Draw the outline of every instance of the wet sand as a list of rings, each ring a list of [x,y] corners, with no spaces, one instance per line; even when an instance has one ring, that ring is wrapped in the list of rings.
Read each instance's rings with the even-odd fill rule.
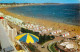
[[[10,15],[16,18],[23,20],[25,23],[28,22],[35,24],[39,24],[44,26],[47,27],[51,27],[55,30],[59,29],[72,33],[72,35],[80,35],[80,26],[72,25],[68,24],[60,23],[55,22],[46,20],[33,18],[32,17],[28,17],[20,15],[13,13],[10,12],[5,9],[7,8],[0,8],[0,12],[1,12],[7,15]]]

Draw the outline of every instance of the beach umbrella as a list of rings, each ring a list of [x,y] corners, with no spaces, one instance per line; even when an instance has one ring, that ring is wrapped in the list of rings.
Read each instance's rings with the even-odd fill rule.
[[[0,17],[0,19],[4,19],[4,17]]]
[[[34,43],[39,41],[39,37],[36,36],[30,33],[22,33],[24,34],[17,35],[16,38],[17,40],[28,43]]]

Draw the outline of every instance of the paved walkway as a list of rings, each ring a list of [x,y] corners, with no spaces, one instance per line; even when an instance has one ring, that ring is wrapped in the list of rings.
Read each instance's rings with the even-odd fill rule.
[[[0,41],[2,49],[5,49],[6,51],[15,49],[12,42],[10,40],[7,34],[7,33],[4,28],[0,20]],[[14,52],[15,52],[15,51],[14,50]]]
[[[55,41],[59,41],[63,39],[62,37],[54,37],[56,38],[43,44],[43,46],[46,48],[41,48],[42,45],[36,43],[34,44],[37,48],[39,50],[42,52],[50,52],[47,48],[47,46],[51,43]]]

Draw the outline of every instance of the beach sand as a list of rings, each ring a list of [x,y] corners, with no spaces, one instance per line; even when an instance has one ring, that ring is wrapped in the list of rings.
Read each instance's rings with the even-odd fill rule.
[[[7,8],[0,8],[0,12],[1,12],[7,15],[10,15],[16,18],[23,20],[25,23],[28,22],[35,24],[39,24],[44,26],[47,27],[51,27],[55,30],[61,29],[62,30],[72,33],[72,35],[80,35],[80,26],[73,25],[61,23],[50,21],[41,19],[31,18],[33,17],[28,17],[20,15],[13,13],[10,12],[5,9]]]

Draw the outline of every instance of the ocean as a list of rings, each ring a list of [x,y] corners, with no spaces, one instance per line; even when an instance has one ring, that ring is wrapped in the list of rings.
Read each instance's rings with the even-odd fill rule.
[[[80,25],[80,9],[79,4],[59,4],[61,5],[57,4],[52,4],[48,5],[34,5],[28,6],[16,7],[8,8],[7,10],[10,12],[22,15],[29,17],[37,18],[40,19],[44,19],[56,22],[60,23],[64,23],[74,25]]]

